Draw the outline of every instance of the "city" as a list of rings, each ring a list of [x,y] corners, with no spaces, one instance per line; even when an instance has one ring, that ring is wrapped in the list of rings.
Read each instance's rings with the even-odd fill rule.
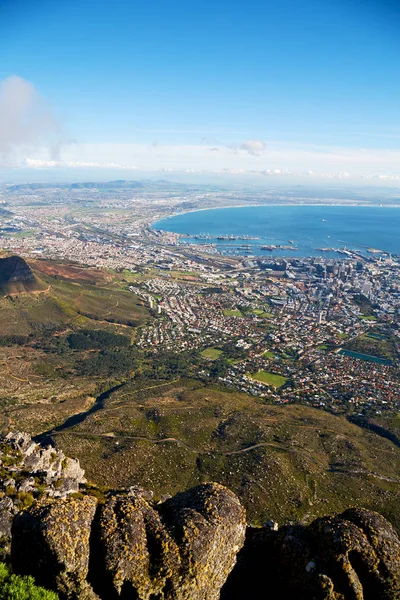
[[[156,219],[204,202],[204,194],[181,192],[172,198],[162,192],[132,191],[126,186],[116,190],[103,185],[100,189],[80,186],[75,189],[46,186],[32,191],[23,186],[4,188],[1,221],[3,249],[27,258],[73,261],[83,266],[112,270],[126,274],[126,288],[143,300],[153,317],[137,331],[136,346],[149,354],[195,352],[198,357],[197,376],[206,381],[211,377],[227,387],[258,396],[275,403],[303,403],[326,410],[356,415],[377,414],[398,409],[400,396],[399,368],[400,336],[398,327],[400,288],[400,257],[381,253],[358,253],[346,250],[337,259],[321,257],[290,257],[228,255],[209,243],[181,243],[179,235],[153,229],[149,226]],[[206,194],[210,202],[232,202],[232,194]]]

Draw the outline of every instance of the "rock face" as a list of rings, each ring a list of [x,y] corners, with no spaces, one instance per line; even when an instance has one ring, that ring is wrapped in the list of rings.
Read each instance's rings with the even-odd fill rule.
[[[15,256],[3,258],[0,259],[0,293],[4,294],[22,291],[27,291],[36,289],[40,289],[35,277],[31,269],[22,257]]]
[[[81,499],[71,498],[67,500],[41,499],[30,509],[22,512],[15,517],[13,525],[12,559],[14,567],[18,572],[28,574],[35,573],[36,581],[46,587],[57,590],[64,598],[97,598],[86,580],[89,567],[89,545],[91,530],[91,525],[95,514],[97,502],[95,498],[85,497]]]
[[[15,492],[31,492],[35,494],[38,488],[42,488],[48,495],[61,498],[78,491],[80,485],[86,483],[84,470],[79,466],[79,461],[66,457],[63,452],[50,446],[44,447],[34,442],[29,434],[18,432],[11,432],[4,436],[0,436],[0,463],[2,470],[8,472],[9,478],[5,478],[5,472],[0,483],[0,487],[15,487]],[[18,484],[14,481],[18,478]]]
[[[105,600],[128,598],[140,600],[218,600],[221,589],[235,563],[237,553],[243,545],[245,534],[245,513],[234,493],[217,484],[205,484],[181,494],[153,508],[139,492],[113,495],[102,505],[97,506],[94,498],[54,500],[43,500],[15,517],[13,525],[12,550],[12,563],[18,573],[34,573],[38,584],[57,590],[62,598],[81,599],[100,597]]]
[[[42,495],[61,498],[79,490],[80,486],[86,482],[83,470],[80,466],[78,461],[65,456],[63,452],[50,447],[45,448],[34,442],[27,433],[13,432],[6,435],[0,436],[0,560],[8,556],[10,552],[11,532],[12,520],[17,513]]]
[[[397,600],[400,596],[400,540],[393,528],[380,514],[363,509],[350,509],[339,515],[320,518],[307,527],[297,526],[285,526],[276,532],[269,529],[248,529],[245,545],[238,558],[237,564],[221,593],[221,600],[236,600],[257,597],[257,590],[268,585],[268,597],[272,600],[374,600]]]

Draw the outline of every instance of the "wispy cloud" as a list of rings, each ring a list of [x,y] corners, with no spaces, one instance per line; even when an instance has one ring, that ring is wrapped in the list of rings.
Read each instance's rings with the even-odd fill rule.
[[[27,158],[25,164],[26,167],[31,168],[43,169],[54,168],[84,168],[107,169],[112,169],[133,171],[139,169],[137,165],[120,164],[112,162],[105,163],[81,161],[61,161],[37,159]]]
[[[258,155],[264,151],[266,146],[264,141],[260,140],[248,140],[244,142],[238,147],[242,150],[244,150],[250,154],[253,155],[257,156]]]
[[[270,177],[310,179],[315,180],[341,180],[345,181],[360,180],[390,184],[400,181],[400,151],[378,149],[302,146],[280,143],[266,142],[261,153],[256,151],[256,147],[252,147],[250,152],[236,146],[236,152],[224,145],[206,146],[198,144],[189,145],[113,144],[74,144],[63,148],[60,160],[49,160],[46,151],[32,153],[24,165],[30,168],[79,168],[110,169],[141,172],[150,171],[182,173],[219,173],[229,175],[239,174]]]
[[[0,82],[0,166],[12,166],[18,163],[20,154],[27,148],[40,147],[46,146],[54,158],[59,149],[61,129],[49,106],[31,83],[18,76],[12,76]]]

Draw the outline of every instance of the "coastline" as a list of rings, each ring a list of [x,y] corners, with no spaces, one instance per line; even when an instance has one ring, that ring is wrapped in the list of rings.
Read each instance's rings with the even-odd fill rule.
[[[345,244],[349,250],[359,252],[362,247],[371,252],[400,255],[400,247],[394,242],[389,243],[381,234],[387,229],[392,240],[398,239],[397,233],[400,225],[398,211],[380,211],[379,208],[400,209],[400,204],[362,203],[343,204],[325,202],[321,203],[302,203],[294,202],[265,204],[245,204],[196,208],[177,212],[161,217],[151,223],[151,228],[183,238],[189,235],[184,224],[193,221],[204,224],[203,230],[207,231],[207,223],[213,227],[214,235],[225,233],[224,224],[231,223],[231,229],[238,239],[249,239],[278,240],[278,246],[274,249],[278,256],[323,256],[331,259],[334,253],[340,252],[341,245]],[[231,209],[232,215],[227,218],[221,213],[197,218],[191,217],[190,213],[209,211],[216,211],[220,209]],[[245,254],[263,255],[257,245],[250,242]],[[271,219],[281,214],[282,228],[280,231],[279,218],[275,224],[275,231],[271,230]],[[286,248],[284,240],[296,240],[295,248]],[[183,217],[181,225],[177,225],[174,232],[173,218]],[[255,238],[239,237],[245,234],[261,236]],[[302,237],[301,229],[302,225],[307,233],[306,238]],[[321,221],[330,224],[320,227],[316,221]],[[267,233],[262,234],[256,229],[260,226]],[[357,231],[363,231],[365,236],[355,235]],[[242,212],[234,209],[255,209]],[[295,226],[296,235],[290,228]],[[311,229],[308,223],[313,223]],[[364,224],[360,230],[360,223]],[[228,249],[228,253],[235,253]],[[288,249],[292,251],[287,254]]]

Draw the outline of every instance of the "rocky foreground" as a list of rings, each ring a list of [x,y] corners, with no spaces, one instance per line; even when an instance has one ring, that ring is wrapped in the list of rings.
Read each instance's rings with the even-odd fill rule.
[[[398,600],[400,596],[400,540],[392,526],[379,514],[361,509],[349,509],[340,515],[320,518],[307,526],[287,525],[279,528],[272,522],[261,528],[246,527],[245,512],[238,499],[231,491],[216,483],[204,484],[159,503],[153,503],[152,494],[135,487],[122,492],[109,492],[100,499],[87,493],[83,484],[84,478],[78,464],[71,463],[75,476],[67,478],[81,483],[81,493],[74,493],[75,483],[58,495],[55,483],[63,473],[55,449],[43,449],[19,434],[11,434],[5,445],[7,454],[3,452],[2,461],[10,454],[10,448],[18,449],[20,462],[26,466],[27,457],[53,451],[54,463],[60,465],[53,471],[41,471],[49,489],[22,510],[17,497],[3,496],[2,502],[9,499],[13,504],[11,523],[11,563],[17,573],[34,575],[38,584],[58,592],[61,598],[72,600],[112,600],[116,599],[149,600],[243,600],[261,598],[276,600]],[[37,477],[41,467],[49,468],[54,464],[33,462],[38,468],[31,477]],[[0,506],[0,516],[9,510]],[[21,444],[29,454],[25,459]],[[68,458],[61,461],[67,468]]]

